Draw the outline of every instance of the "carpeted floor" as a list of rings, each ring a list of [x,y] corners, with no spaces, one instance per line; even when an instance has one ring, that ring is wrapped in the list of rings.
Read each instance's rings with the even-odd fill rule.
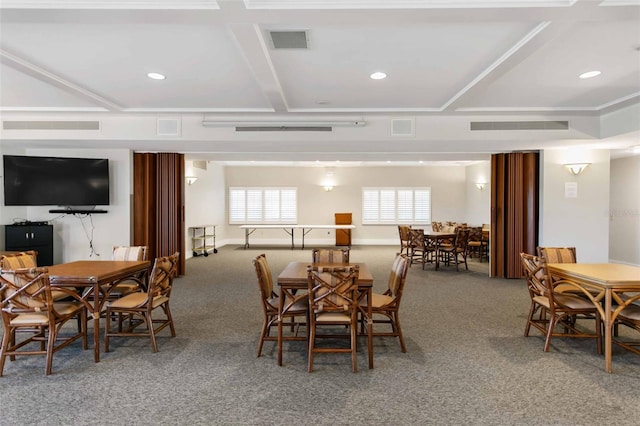
[[[310,251],[270,248],[245,250],[229,245],[216,254],[187,260],[187,274],[175,281],[171,304],[178,336],[170,339],[168,329],[159,335],[159,353],[153,354],[147,339],[115,339],[100,363],[93,363],[92,351],[81,351],[79,342],[54,354],[53,375],[44,376],[44,357],[23,357],[7,363],[0,384],[0,425],[119,425],[123,424],[158,425],[268,425],[289,424],[340,425],[355,424],[378,425],[396,424],[445,425],[636,425],[640,418],[640,357],[614,347],[613,374],[608,374],[592,340],[554,339],[549,353],[542,352],[543,340],[534,330],[530,338],[522,337],[529,301],[524,281],[487,278],[487,264],[471,260],[469,272],[448,267],[438,271],[414,265],[409,272],[400,313],[408,351],[401,354],[397,339],[377,338],[374,343],[375,369],[368,370],[365,338],[359,348],[358,373],[351,373],[349,354],[321,354],[316,357],[313,374],[307,374],[305,342],[285,342],[284,366],[276,366],[275,342],[266,342],[262,358],[255,357],[262,318],[256,275],[250,260],[264,251],[275,276],[292,260],[309,261]],[[383,292],[396,247],[353,247],[350,259],[367,263],[375,277],[375,291]]]

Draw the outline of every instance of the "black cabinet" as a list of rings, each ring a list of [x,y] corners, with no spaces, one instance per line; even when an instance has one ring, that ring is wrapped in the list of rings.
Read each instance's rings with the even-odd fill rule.
[[[5,225],[5,251],[20,251],[33,250],[37,251],[37,262],[38,266],[49,266],[53,264],[53,225]]]

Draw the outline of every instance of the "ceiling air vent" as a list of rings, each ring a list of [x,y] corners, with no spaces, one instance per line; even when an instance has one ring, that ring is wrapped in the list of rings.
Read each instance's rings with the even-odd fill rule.
[[[321,131],[332,131],[332,126],[292,126],[288,125],[286,126],[236,126],[235,128],[236,132],[270,132],[279,131],[283,132],[290,131],[316,132]]]
[[[3,129],[6,130],[100,130],[100,121],[3,121]]]
[[[181,130],[181,121],[178,119],[157,119],[157,136],[180,136]]]
[[[408,119],[391,119],[391,136],[408,136],[410,137],[415,136],[415,129],[414,131],[415,120],[412,118]]]
[[[502,131],[503,130],[568,130],[569,126],[568,121],[497,121],[493,122],[470,122],[470,131],[495,130]]]
[[[306,31],[270,31],[270,35],[274,49],[308,49],[307,36]]]

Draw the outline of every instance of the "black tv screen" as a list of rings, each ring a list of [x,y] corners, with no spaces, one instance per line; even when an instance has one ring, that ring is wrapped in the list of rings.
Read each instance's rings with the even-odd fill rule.
[[[84,206],[109,205],[109,168],[108,159],[70,158],[22,156],[4,155],[4,200],[5,206]]]

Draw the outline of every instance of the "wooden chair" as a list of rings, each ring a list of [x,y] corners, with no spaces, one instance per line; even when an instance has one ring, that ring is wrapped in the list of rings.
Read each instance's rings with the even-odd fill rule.
[[[312,249],[312,262],[315,263],[349,263],[349,249]]]
[[[357,372],[357,326],[358,296],[357,282],[359,271],[358,265],[350,266],[316,267],[308,266],[309,328],[308,372],[313,372],[314,353],[351,353],[352,368],[353,372]],[[324,345],[318,345],[317,338],[335,339],[348,336],[350,340],[350,347],[338,346],[328,347]],[[327,334],[318,334],[318,328],[337,326],[348,326],[349,331],[348,335],[337,333],[342,327],[333,328],[335,333]]]
[[[441,261],[448,265],[453,261],[456,267],[456,271],[459,271],[459,263],[464,261],[465,269],[468,270],[467,258],[468,254],[468,242],[470,229],[466,227],[459,227],[456,231],[456,236],[452,245],[445,245],[440,247],[438,251],[438,255],[441,256]]]
[[[468,245],[468,256],[472,257],[476,253],[481,263],[484,257],[487,257],[487,253],[488,241],[484,237],[482,227],[471,227],[469,232]]]
[[[150,337],[153,353],[158,352],[156,336],[162,329],[169,327],[173,338],[176,334],[169,304],[173,281],[176,274],[179,257],[179,252],[171,255],[156,258],[150,276],[147,291],[138,291],[124,296],[107,304],[106,311],[106,318],[111,319],[114,314],[118,314],[118,331],[111,332],[111,320],[106,320],[105,341],[105,352],[109,352],[110,337]],[[129,315],[129,327],[122,330],[122,315]],[[153,313],[157,308],[161,308],[165,316],[164,318],[154,318]],[[134,331],[140,325],[146,325],[146,331]],[[154,324],[160,324],[156,328]]]
[[[399,309],[410,261],[408,256],[398,252],[391,267],[388,283],[388,288],[383,294],[372,293],[372,299],[371,306],[374,317],[373,321],[374,325],[378,323],[390,324],[391,328],[391,332],[378,332],[374,330],[373,336],[385,336],[398,337],[399,339],[402,352],[406,352],[406,348],[399,320]],[[360,319],[361,329],[361,334],[365,333],[365,319],[362,315]],[[369,306],[366,300],[361,303],[363,310]],[[384,319],[376,319],[375,315],[387,317]]]
[[[425,264],[432,261],[435,255],[436,246],[430,239],[426,238],[423,229],[412,229],[409,230],[410,244],[409,265],[410,267],[414,263],[418,263],[422,264],[422,270]]]
[[[0,306],[4,330],[0,352],[0,377],[3,372],[6,357],[13,361],[16,356],[27,355],[46,355],[45,374],[51,375],[53,354],[78,339],[82,339],[83,349],[87,349],[86,316],[86,308],[80,301],[62,302],[54,302],[46,266],[41,268],[27,268],[12,270],[3,269],[0,274]],[[71,334],[62,333],[62,328],[65,323],[74,317],[80,317],[80,331]],[[29,333],[28,337],[18,342],[16,338],[17,333]],[[40,349],[22,349],[34,342],[38,343]]]
[[[575,247],[538,247],[537,249],[537,253],[544,269],[544,274],[550,276],[547,270],[547,264],[552,263],[577,263],[576,251]],[[564,285],[561,283],[554,286],[554,291],[557,293],[565,292],[577,295],[583,297],[587,297],[584,292],[571,285]],[[592,295],[597,295],[597,290],[593,290]]]
[[[405,253],[408,257],[410,254],[411,243],[410,236],[410,232],[411,226],[405,225],[398,225],[398,229],[400,241],[400,253]]]
[[[625,303],[630,303],[626,306],[615,306],[612,308],[617,316],[615,322],[616,331],[612,340],[612,342],[636,354],[640,355],[640,340],[636,339],[636,340],[623,339],[620,337],[617,329],[620,324],[640,332],[640,304],[640,293],[636,293],[631,296],[625,298]]]
[[[137,291],[146,290],[146,284],[143,279],[143,275],[134,275],[109,285],[108,296],[111,299],[116,299]],[[147,260],[147,246],[114,246],[112,254],[112,260],[117,260],[140,261]]]
[[[22,269],[37,268],[37,251],[31,250],[15,253],[5,254],[0,256],[0,269],[15,270]],[[73,300],[73,298],[70,294],[70,292],[76,292],[75,288],[71,287],[66,287],[61,289],[55,288],[51,288],[52,297],[54,301],[61,301],[65,299]]]
[[[554,285],[561,285],[572,286],[579,290],[579,286],[569,281],[559,281],[552,283],[545,271],[543,264],[539,257],[527,254],[520,253],[531,301],[531,304],[524,335],[529,336],[531,325],[540,330],[546,337],[544,351],[548,351],[552,337],[590,338],[596,340],[598,354],[602,354],[601,331],[601,318],[597,309],[591,301],[566,292],[559,293],[554,290]],[[591,332],[578,329],[576,324],[579,319],[595,320],[595,331]],[[563,326],[563,331],[554,331],[557,325]]]
[[[274,290],[272,274],[265,254],[260,254],[252,261],[256,271],[258,285],[260,292],[264,318],[257,352],[257,356],[261,357],[264,341],[277,341],[279,337],[270,334],[272,328],[278,326],[280,303],[279,297]],[[299,296],[286,299],[283,304],[283,308],[282,318],[290,318],[290,324],[293,335],[286,336],[282,335],[282,340],[293,341],[307,341],[307,336],[299,336],[299,327],[307,324],[308,308],[308,296],[305,294]],[[281,352],[282,348],[278,347],[279,355],[278,359],[282,359]],[[296,321],[299,317],[303,317],[303,321]]]

